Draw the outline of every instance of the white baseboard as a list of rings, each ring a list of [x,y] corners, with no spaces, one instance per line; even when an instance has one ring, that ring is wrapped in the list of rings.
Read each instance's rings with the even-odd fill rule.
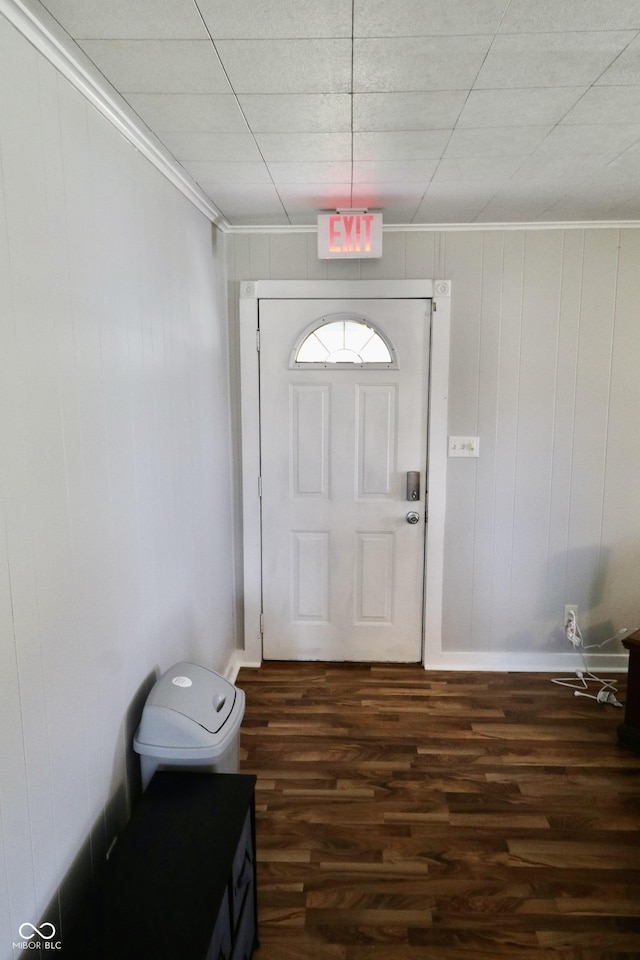
[[[235,683],[240,668],[245,665],[243,662],[244,651],[240,650],[233,650],[223,672],[224,677],[231,683]]]
[[[585,668],[581,655],[572,653],[516,653],[460,652],[446,653],[428,654],[424,664],[426,670],[444,670],[464,672],[529,672],[533,673],[570,674]],[[626,673],[628,666],[628,654],[623,653],[615,654],[592,654],[586,656],[587,668],[597,676],[603,672],[612,673]],[[245,650],[236,650],[231,655],[224,675],[232,684],[236,679],[240,668],[258,669],[261,663],[246,655]]]
[[[451,653],[443,652],[438,654],[428,653],[424,665],[426,670],[438,670],[491,672],[573,673],[584,668],[584,662],[579,654],[569,653],[521,653],[459,652]],[[627,673],[628,654],[623,653],[615,654],[598,654],[586,655],[587,668],[597,675],[603,671],[615,673]]]

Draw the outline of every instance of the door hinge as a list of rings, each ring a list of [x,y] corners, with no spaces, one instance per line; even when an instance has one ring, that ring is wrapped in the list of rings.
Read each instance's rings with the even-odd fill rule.
[[[260,636],[263,636],[264,630],[264,615],[261,611],[259,619],[259,624]]]
[[[258,497],[262,499],[262,478],[260,475],[258,478]]]
[[[260,349],[260,331],[258,328],[256,331],[256,349],[259,353]]]
[[[437,304],[435,300],[432,300],[432,312],[437,312]]]

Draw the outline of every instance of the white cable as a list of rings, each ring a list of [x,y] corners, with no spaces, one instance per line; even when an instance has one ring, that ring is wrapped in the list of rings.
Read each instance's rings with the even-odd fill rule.
[[[582,638],[576,620],[574,611],[572,609],[568,614],[567,621],[565,625],[565,633],[567,638],[574,647],[582,646]]]
[[[600,703],[608,703],[618,708],[624,705],[617,699],[617,688],[614,679],[604,679],[597,676],[589,670],[586,660],[585,652],[594,649],[599,649],[629,632],[628,628],[623,628],[611,637],[599,644],[585,645],[573,611],[569,611],[565,628],[565,633],[572,646],[579,652],[583,665],[583,670],[576,670],[575,677],[553,678],[551,682],[574,689],[574,696],[586,697],[595,700]],[[588,693],[590,683],[600,684],[600,690],[595,694]]]

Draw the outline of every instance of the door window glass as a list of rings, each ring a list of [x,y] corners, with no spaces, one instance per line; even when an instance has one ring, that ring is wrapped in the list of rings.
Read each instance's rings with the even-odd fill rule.
[[[340,319],[325,318],[305,334],[293,350],[292,366],[312,364],[322,366],[333,365],[346,366],[375,364],[387,367],[395,367],[393,349],[378,331],[363,319],[358,318]]]

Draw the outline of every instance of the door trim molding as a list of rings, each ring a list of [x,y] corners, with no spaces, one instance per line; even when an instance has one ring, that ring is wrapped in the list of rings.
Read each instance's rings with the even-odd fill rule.
[[[432,299],[429,377],[427,455],[427,508],[423,664],[431,663],[442,653],[442,622],[447,452],[447,408],[448,400],[451,284],[448,280],[418,280],[291,281],[279,280],[241,281],[239,310],[241,395],[244,643],[243,662],[245,666],[259,666],[262,660],[261,615],[262,608],[261,509],[259,492],[260,456],[259,358],[256,339],[260,299]]]

